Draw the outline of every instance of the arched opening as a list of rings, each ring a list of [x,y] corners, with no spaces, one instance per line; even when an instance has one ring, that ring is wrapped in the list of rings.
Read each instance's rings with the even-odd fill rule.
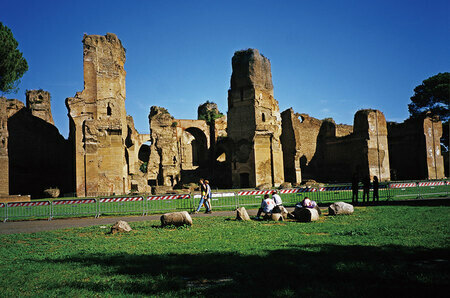
[[[112,110],[110,106],[110,103],[108,103],[107,110],[107,116],[111,116],[112,114]]]
[[[191,127],[184,130],[192,136],[190,143],[191,157],[193,167],[194,166],[202,166],[207,164],[208,159],[207,144],[207,140],[206,136],[204,132],[198,128]]]
[[[265,122],[266,120],[265,114],[263,112],[262,114],[262,122]]]
[[[138,152],[138,156],[140,167],[139,165],[139,170],[143,173],[147,173],[149,157],[150,155],[150,142],[145,142],[147,143],[142,144]]]

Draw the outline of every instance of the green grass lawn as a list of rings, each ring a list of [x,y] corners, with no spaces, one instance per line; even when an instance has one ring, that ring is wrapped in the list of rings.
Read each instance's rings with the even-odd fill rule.
[[[373,207],[356,207],[354,215],[336,217],[322,216],[320,220],[312,223],[255,221],[239,223],[232,218],[218,217],[194,218],[194,226],[187,228],[159,228],[159,222],[153,221],[130,224],[134,230],[127,234],[107,234],[109,227],[103,228],[99,226],[28,234],[0,235],[0,296],[48,296],[52,297],[113,296],[271,296],[279,297],[300,296],[349,296],[353,297],[386,295],[399,296],[433,296],[438,293],[449,293],[450,207],[377,206]]]

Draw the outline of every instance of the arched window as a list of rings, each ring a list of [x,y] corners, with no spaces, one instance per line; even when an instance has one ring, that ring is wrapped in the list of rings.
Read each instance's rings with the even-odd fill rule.
[[[109,103],[108,102],[107,111],[107,116],[111,116],[112,114],[112,110]]]
[[[263,114],[262,112],[262,122],[265,122],[266,121],[265,116],[264,112]]]

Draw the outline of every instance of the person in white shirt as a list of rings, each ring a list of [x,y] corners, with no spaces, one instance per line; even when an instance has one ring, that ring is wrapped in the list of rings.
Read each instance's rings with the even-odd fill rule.
[[[274,190],[272,193],[272,198],[275,204],[275,206],[273,210],[271,211],[274,213],[281,213],[282,201],[280,195],[279,195],[277,190]]]
[[[260,219],[260,216],[263,211],[266,214],[271,214],[274,207],[275,207],[275,203],[273,199],[270,198],[269,194],[265,194],[263,199],[261,203],[261,207],[258,209],[258,213],[257,214],[256,219]]]

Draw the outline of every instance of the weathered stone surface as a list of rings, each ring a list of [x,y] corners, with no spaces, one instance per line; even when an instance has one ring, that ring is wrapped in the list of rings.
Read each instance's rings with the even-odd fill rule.
[[[236,52],[232,60],[232,68],[231,87],[228,93],[228,136],[233,144],[233,151],[232,181],[234,187],[253,187],[263,184],[270,184],[276,187],[280,185],[284,180],[283,159],[280,140],[281,130],[281,118],[277,101],[273,98],[273,87],[269,60],[263,56],[255,49],[250,49]]]
[[[270,220],[275,221],[284,221],[284,217],[283,216],[281,213],[272,213],[270,216]]]
[[[389,158],[393,176],[392,180],[423,179],[441,179],[445,177],[444,168],[444,164],[440,146],[440,139],[442,135],[442,124],[437,118],[427,117],[416,119],[409,119],[402,123],[388,123]]]
[[[50,198],[55,198],[59,197],[60,193],[60,190],[57,188],[49,188],[44,190],[44,196]]]
[[[41,89],[39,90],[26,90],[26,107],[30,110],[32,115],[41,119],[53,125],[55,124],[52,117],[50,97],[50,93]]]
[[[246,207],[240,207],[236,209],[236,220],[250,221],[250,218],[245,208]]]
[[[0,196],[4,196],[9,195],[9,168],[8,145],[8,133],[7,122],[8,118],[7,109],[7,101],[5,97],[0,97]]]
[[[295,211],[294,209],[293,214],[296,220],[303,222],[308,222],[315,221],[319,219],[319,215],[318,211],[314,208],[295,208]]]
[[[186,211],[181,211],[183,212],[179,212],[167,213],[161,216],[160,220],[162,226],[172,225],[177,226],[187,225],[191,226],[193,224],[192,219],[188,212]]]
[[[116,222],[111,228],[111,229],[110,233],[113,234],[120,232],[130,232],[132,229],[129,224],[125,221],[119,220],[121,221]]]
[[[343,202],[336,202],[332,204],[331,204],[328,209],[328,214],[330,215],[334,215],[351,214],[354,212],[354,208],[353,205]]]
[[[128,130],[125,106],[125,77],[126,73],[124,69],[125,57],[125,51],[120,41],[115,34],[109,33],[104,36],[94,35],[85,35],[83,39],[84,51],[84,91],[76,93],[75,97],[66,99],[66,104],[71,122],[70,129],[70,140],[74,144],[76,192],[78,196],[88,196],[122,194],[127,193],[131,187],[128,172],[129,167],[125,143],[128,134]]]
[[[292,183],[290,182],[283,182],[279,187],[279,189],[288,189],[292,188]]]

